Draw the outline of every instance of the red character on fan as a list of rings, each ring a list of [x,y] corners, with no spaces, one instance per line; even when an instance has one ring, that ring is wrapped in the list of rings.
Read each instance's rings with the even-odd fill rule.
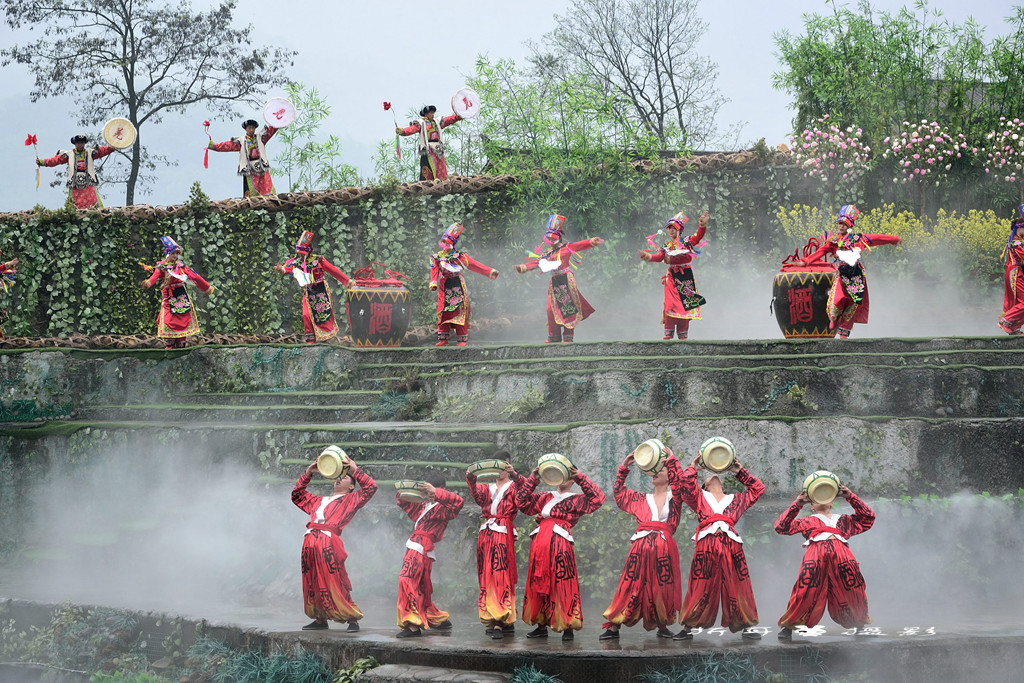
[[[494,639],[502,639],[507,634],[513,634],[517,616],[515,591],[518,577],[515,553],[515,541],[518,535],[515,526],[515,521],[518,511],[514,482],[522,478],[511,465],[509,452],[499,451],[492,457],[505,462],[505,469],[494,483],[480,484],[471,471],[467,470],[466,480],[473,498],[482,510],[483,520],[479,531],[476,554],[479,585],[478,611],[481,622],[487,627],[486,632]]]
[[[868,506],[845,486],[839,486],[838,493],[853,506],[854,515],[832,514],[833,503],[811,503],[812,515],[796,519],[805,503],[812,502],[804,492],[780,515],[774,526],[776,533],[784,535],[802,534],[805,538],[805,551],[798,579],[794,586],[786,611],[778,622],[781,629],[778,635],[779,639],[791,639],[794,626],[814,627],[820,620],[827,606],[831,618],[845,628],[860,628],[871,622],[868,612],[865,584],[859,565],[848,546],[848,538],[871,529],[876,515]]]
[[[546,638],[549,628],[562,633],[562,641],[574,640],[573,631],[581,629],[583,622],[581,600],[571,529],[579,520],[582,515],[594,512],[603,504],[605,497],[601,489],[573,466],[569,471],[570,477],[553,492],[536,493],[535,489],[540,482],[538,470],[534,469],[530,476],[516,481],[516,492],[519,509],[525,514],[537,516],[538,527],[532,532],[527,578],[524,592],[523,617],[525,623],[537,627],[527,634],[527,638]],[[579,484],[582,494],[571,491],[574,482]]]
[[[193,303],[185,285],[189,281],[194,282],[199,289],[209,295],[216,289],[192,269],[179,260],[183,249],[169,236],[162,236],[161,240],[165,248],[165,258],[152,267],[152,275],[141,284],[146,290],[158,284],[161,286],[161,306],[159,315],[157,336],[165,340],[165,349],[181,348],[185,346],[186,337],[200,334],[200,328]]]
[[[0,262],[0,283],[5,293],[13,284],[14,280],[14,276],[17,272],[15,268],[20,261],[16,258],[6,262]],[[6,311],[0,307],[0,326],[4,323],[8,317]],[[0,340],[5,338],[2,326],[0,329]]]
[[[406,128],[395,127],[396,135],[407,136],[419,134],[418,152],[420,157],[420,173],[419,180],[444,180],[448,178],[448,172],[445,159],[445,149],[442,137],[441,130],[463,119],[458,114],[442,117],[440,121],[435,121],[436,105],[423,106],[420,112],[420,120],[411,122]]]
[[[664,225],[670,239],[665,245],[652,252],[638,251],[641,260],[652,262],[663,262],[669,265],[668,273],[662,278],[664,289],[663,323],[665,340],[672,339],[674,332],[681,341],[687,339],[690,320],[702,320],[701,306],[707,301],[698,293],[691,266],[696,257],[700,253],[697,249],[706,231],[708,212],[706,211],[700,216],[697,233],[689,237],[681,237],[688,218],[680,211]]]
[[[744,512],[756,502],[765,491],[765,486],[736,461],[730,469],[747,490],[737,494],[725,494],[721,479],[717,474],[709,474],[702,487],[697,487],[697,455],[683,473],[683,499],[696,513],[699,522],[693,539],[696,543],[680,619],[684,629],[673,637],[678,640],[692,640],[692,627],[714,627],[720,601],[722,606],[721,626],[727,627],[733,632],[741,631],[744,639],[761,639],[761,633],[751,628],[759,622],[741,539],[734,526]]]
[[[242,178],[243,197],[272,194],[276,193],[270,173],[270,167],[267,156],[265,146],[278,129],[267,125],[257,134],[258,121],[250,119],[242,123],[245,135],[232,138],[224,142],[216,143],[211,140],[208,144],[208,149],[218,152],[239,152],[238,173]]]
[[[554,214],[549,217],[546,233],[543,239],[544,245],[538,246],[527,262],[516,266],[516,272],[522,273],[539,268],[542,273],[551,273],[547,299],[547,309],[548,343],[561,342],[574,342],[574,328],[595,310],[579,291],[572,271],[583,260],[579,252],[604,244],[604,240],[599,237],[568,243],[562,242],[565,216]]]
[[[456,249],[457,242],[463,231],[463,225],[453,223],[445,231],[439,243],[442,250],[430,256],[431,268],[429,289],[437,292],[437,346],[448,346],[450,331],[453,327],[457,336],[457,346],[464,346],[468,345],[468,334],[470,323],[470,301],[464,275],[466,269],[493,279],[498,278],[498,271],[475,260],[466,253]]]
[[[674,454],[670,454],[664,466],[653,477],[654,493],[644,494],[624,486],[635,458],[631,452],[620,466],[613,487],[615,501],[619,508],[635,517],[638,524],[615,595],[603,615],[606,620],[600,640],[619,639],[620,626],[633,626],[642,620],[646,631],[657,629],[658,638],[673,638],[668,626],[675,622],[682,602],[678,547],[674,535],[680,520],[683,501],[682,489],[682,469]]]
[[[1010,235],[1004,252],[1005,262],[1003,314],[998,323],[999,327],[1010,335],[1019,335],[1024,334],[1020,328],[1024,322],[1024,275],[1022,269],[1024,261],[1024,205],[1019,205],[1015,216],[1011,223]]]
[[[377,483],[353,463],[348,473],[334,481],[333,494],[329,496],[317,496],[306,491],[313,474],[317,472],[317,463],[313,462],[299,478],[291,494],[292,502],[310,516],[303,542],[301,557],[302,579],[305,613],[314,620],[302,630],[316,630],[327,629],[329,620],[348,624],[347,632],[359,632],[359,621],[364,615],[351,597],[352,586],[345,567],[347,553],[340,535],[358,510],[370,500],[377,490]]]
[[[326,341],[336,336],[338,331],[330,288],[325,277],[325,272],[344,285],[349,284],[350,278],[321,255],[312,254],[312,246],[313,232],[304,231],[296,245],[295,250],[300,256],[287,260],[284,265],[276,264],[273,269],[282,274],[292,274],[303,289],[302,312],[306,343],[312,344]]]
[[[446,631],[453,629],[448,613],[437,608],[432,599],[433,590],[431,575],[435,545],[441,541],[448,522],[456,518],[464,504],[463,498],[447,490],[443,476],[434,475],[418,486],[426,496],[425,502],[410,502],[397,495],[398,506],[415,522],[414,529],[406,545],[406,550],[399,576],[399,590],[397,606],[398,624],[402,629],[395,637],[404,638],[421,636],[423,631],[430,628]]]
[[[45,159],[36,159],[37,166],[53,167],[63,165],[67,165],[69,196],[77,209],[87,209],[104,206],[96,190],[99,183],[93,162],[118,150],[113,147],[105,145],[85,148],[88,138],[80,134],[70,138],[74,148],[69,150],[59,150],[55,156]]]
[[[830,321],[830,329],[838,328],[839,338],[849,338],[854,323],[868,323],[869,301],[866,275],[861,258],[863,253],[875,246],[899,244],[899,236],[884,234],[854,233],[854,223],[861,213],[854,205],[844,205],[840,210],[836,223],[839,232],[831,237],[817,250],[805,259],[793,262],[798,266],[810,264],[830,256],[834,259],[837,270],[837,274],[827,300],[827,311]]]

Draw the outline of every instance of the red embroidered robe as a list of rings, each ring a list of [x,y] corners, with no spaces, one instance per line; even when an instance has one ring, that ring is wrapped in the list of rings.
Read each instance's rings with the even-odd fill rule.
[[[687,320],[702,320],[702,315],[700,306],[686,310],[683,304],[683,296],[696,297],[698,293],[691,266],[695,256],[693,249],[702,241],[707,227],[699,227],[693,236],[685,237],[676,244],[669,243],[655,252],[647,252],[650,262],[663,262],[669,265],[667,274],[662,277],[664,293],[662,324],[669,326],[668,317]]]
[[[554,334],[558,326],[573,330],[577,324],[591,315],[596,309],[585,299],[577,287],[570,260],[573,253],[590,249],[595,246],[591,240],[583,240],[561,246],[557,251],[540,259],[531,259],[516,268],[522,272],[543,268],[542,272],[550,272],[551,276],[547,297],[547,310],[549,334]],[[543,270],[550,265],[554,266],[553,270]]]
[[[512,626],[517,619],[516,600],[515,592],[518,576],[515,554],[515,540],[517,536],[515,522],[518,510],[515,492],[515,482],[511,480],[500,486],[495,483],[484,484],[478,483],[475,476],[468,473],[466,479],[474,501],[481,507],[483,520],[478,535],[476,557],[479,583],[478,610],[480,620],[485,626],[497,622],[503,626]]]
[[[425,126],[425,134],[421,136],[421,141],[426,141],[426,148],[421,144],[419,151],[420,157],[420,175],[419,180],[444,180],[448,178],[448,172],[444,155],[444,148],[439,131],[461,120],[460,115],[455,114],[433,121],[423,118],[401,129],[401,136],[407,136],[420,134],[421,126]]]
[[[170,264],[163,262],[157,263],[153,272],[147,281],[148,286],[160,285],[162,298],[160,311],[158,315],[158,324],[157,337],[168,339],[178,339],[199,334],[200,328],[193,303],[185,285],[186,281],[193,281],[202,292],[208,292],[211,285],[197,273],[180,261]]]
[[[246,162],[244,166],[240,165],[237,173],[242,176],[243,197],[272,194],[276,193],[270,172],[270,166],[264,154],[261,156],[255,137],[240,136],[223,142],[217,143],[209,142],[208,149],[218,152],[240,152],[244,143],[246,147],[246,152],[244,156]],[[264,146],[278,129],[271,126],[265,126],[263,131],[257,134],[260,138]]]
[[[91,176],[88,172],[89,164],[84,154],[90,154],[93,160],[102,158],[118,150],[110,146],[103,145],[98,147],[86,147],[82,153],[72,150],[61,151],[55,156],[41,160],[41,165],[51,167],[69,165],[69,155],[74,155],[73,171],[69,169],[69,176],[67,182],[70,197],[77,209],[86,209],[104,206],[97,192],[98,179],[94,172]]]
[[[440,252],[430,255],[430,282],[437,285],[437,325],[450,324],[468,326],[470,322],[470,301],[464,275],[466,269],[484,276],[491,277],[496,270],[477,261],[464,252],[455,252],[448,256]]]
[[[898,244],[900,240],[899,236],[884,234],[862,234],[852,233],[850,241],[844,241],[845,235],[840,235],[830,240],[817,249],[814,253],[803,260],[809,264],[829,256],[834,260],[837,270],[837,276],[827,298],[827,309],[830,320],[841,328],[849,330],[854,323],[867,324],[869,312],[869,299],[866,275],[862,260],[858,260],[855,266],[850,266],[839,259],[838,253],[859,248],[863,254],[873,246]]]
[[[302,273],[301,278],[296,278],[303,288],[302,313],[305,334],[314,336],[316,342],[321,342],[335,337],[338,333],[332,295],[324,274],[325,272],[344,285],[348,285],[350,278],[323,256],[311,255],[307,260],[297,259],[289,259],[284,265],[285,274],[291,274],[296,271]]]

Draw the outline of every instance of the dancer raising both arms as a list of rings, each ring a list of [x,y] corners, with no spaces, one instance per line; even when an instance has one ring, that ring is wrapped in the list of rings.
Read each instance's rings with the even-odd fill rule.
[[[621,625],[632,626],[642,620],[646,631],[657,629],[657,637],[670,638],[674,635],[667,628],[675,622],[681,605],[681,591],[679,553],[674,534],[680,520],[682,503],[682,470],[676,456],[670,453],[665,465],[653,476],[654,494],[645,494],[626,488],[625,483],[634,460],[632,452],[620,466],[613,487],[615,500],[619,508],[633,515],[639,523],[615,594],[604,614],[606,620],[601,640],[618,639]]]
[[[79,133],[71,138],[73,149],[59,150],[54,157],[35,160],[38,166],[54,167],[67,164],[69,198],[77,209],[87,209],[104,206],[96,190],[99,182],[94,165],[94,161],[117,151],[114,147],[106,145],[86,148],[88,137]]]
[[[441,541],[448,522],[457,517],[464,504],[463,498],[447,490],[444,475],[434,475],[418,486],[427,496],[425,502],[412,502],[403,499],[400,494],[396,495],[398,506],[415,522],[413,531],[406,545],[406,550],[399,576],[399,586],[397,607],[399,632],[397,638],[419,637],[425,629],[451,630],[452,626],[448,613],[437,608],[432,599],[433,589],[431,575],[435,545]]]
[[[441,250],[430,257],[431,268],[429,290],[438,292],[437,309],[437,339],[436,346],[448,346],[450,331],[454,327],[458,346],[467,346],[470,321],[470,301],[464,275],[465,268],[494,280],[499,276],[498,271],[475,260],[466,253],[456,249],[457,242],[463,231],[463,225],[453,223],[445,231],[439,243]]]
[[[435,105],[427,105],[420,110],[420,120],[411,122],[406,128],[395,127],[396,135],[406,136],[413,135],[419,135],[418,152],[420,156],[420,173],[419,180],[444,180],[448,178],[448,172],[445,159],[445,150],[441,130],[463,119],[457,114],[442,117],[439,122],[434,119],[437,109]]]
[[[703,488],[697,486],[697,455],[683,473],[683,493],[685,502],[694,510],[698,519],[697,531],[693,539],[696,543],[680,620],[684,629],[673,638],[680,640],[692,639],[692,627],[706,628],[714,625],[720,602],[722,606],[721,626],[729,628],[732,632],[743,631],[742,638],[761,639],[761,633],[750,628],[759,622],[741,539],[734,526],[745,511],[755,503],[765,491],[764,484],[735,461],[730,469],[747,490],[736,494],[725,494],[720,476],[713,473],[706,477]]]
[[[564,216],[553,214],[549,218],[543,245],[536,247],[527,263],[516,265],[516,271],[521,274],[539,268],[542,273],[552,273],[547,296],[547,311],[548,343],[561,342],[574,342],[574,328],[596,310],[579,291],[572,271],[582,260],[579,252],[603,244],[604,240],[599,237],[568,243],[563,242]]]
[[[144,266],[153,272],[148,279],[142,282],[142,288],[147,289],[159,284],[161,288],[161,304],[158,316],[158,325],[157,336],[165,340],[165,349],[182,348],[185,344],[187,337],[200,334],[200,329],[194,305],[184,283],[191,280],[202,291],[208,294],[214,292],[214,287],[193,270],[181,261],[182,248],[169,236],[162,236],[161,240],[164,246],[165,258],[152,267]]]
[[[483,518],[478,537],[476,554],[479,585],[478,610],[480,619],[493,639],[501,639],[507,634],[513,634],[517,616],[515,591],[518,578],[515,550],[516,531],[515,522],[518,510],[515,492],[515,482],[523,478],[509,462],[511,455],[506,451],[497,451],[493,458],[505,462],[505,469],[493,484],[479,484],[476,477],[467,469],[466,480],[473,498],[482,510]]]
[[[785,640],[792,639],[792,629],[797,626],[813,627],[820,621],[826,606],[832,619],[845,628],[860,628],[871,622],[868,612],[865,582],[858,563],[848,546],[848,538],[871,529],[875,519],[874,511],[845,486],[838,486],[838,493],[850,503],[854,511],[853,515],[832,514],[833,503],[812,503],[804,491],[780,516],[774,526],[776,533],[784,535],[800,534],[804,536],[806,549],[797,581],[794,585],[786,611],[778,622],[781,629],[777,637]],[[810,501],[812,514],[798,519],[797,514]]]
[[[652,252],[642,250],[638,252],[641,259],[648,262],[663,262],[669,265],[668,273],[661,278],[664,288],[663,322],[665,340],[672,339],[674,331],[680,340],[687,339],[690,320],[702,320],[701,305],[707,302],[698,292],[691,267],[705,233],[709,214],[706,210],[699,218],[697,233],[688,237],[681,237],[687,218],[682,212],[678,213],[666,223],[665,228],[669,238],[665,245]]]
[[[242,185],[243,197],[266,195],[276,193],[270,173],[270,167],[267,156],[265,146],[278,129],[267,125],[257,134],[258,122],[251,119],[241,123],[246,135],[234,137],[224,142],[216,143],[211,140],[208,144],[208,149],[217,152],[239,152],[239,158],[237,174],[242,177]]]
[[[540,481],[538,468],[534,469],[529,477],[518,481],[516,490],[519,508],[524,514],[537,515],[538,526],[532,533],[527,579],[524,593],[523,618],[525,623],[537,627],[526,636],[531,639],[547,637],[549,628],[562,633],[562,641],[574,640],[573,631],[582,628],[583,618],[571,528],[577,523],[582,515],[594,512],[603,504],[605,497],[599,487],[574,467],[569,468],[569,477],[552,492],[535,493],[535,489]],[[582,494],[571,491],[574,482],[579,484]]]
[[[324,273],[328,274],[343,285],[348,285],[350,278],[321,255],[312,254],[312,246],[313,232],[304,230],[294,249],[300,256],[288,259],[284,265],[277,264],[272,267],[281,274],[292,274],[303,289],[302,312],[306,344],[323,342],[335,337],[338,333],[331,293]]]
[[[313,495],[307,491],[312,475],[318,471],[315,460],[298,479],[292,493],[292,502],[310,516],[303,542],[301,557],[303,597],[306,615],[314,620],[302,630],[328,629],[328,620],[348,623],[347,632],[359,632],[359,621],[364,615],[351,598],[352,586],[345,567],[347,553],[341,538],[342,532],[358,510],[366,504],[377,490],[377,483],[353,463],[348,473],[334,481],[333,494],[325,497]]]

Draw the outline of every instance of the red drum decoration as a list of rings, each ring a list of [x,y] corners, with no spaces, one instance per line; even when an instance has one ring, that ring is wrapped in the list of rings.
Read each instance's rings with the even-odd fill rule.
[[[821,261],[806,265],[795,265],[795,261],[801,260],[796,250],[792,255],[787,256],[773,282],[773,307],[779,326],[785,338],[832,338],[837,334],[837,329],[829,329],[829,319],[827,313],[827,299],[836,276],[834,265]],[[813,237],[803,248],[803,256],[807,257],[820,247],[819,237]]]
[[[388,269],[383,264],[372,262],[366,267],[356,270],[352,282],[346,290],[346,312],[349,330],[355,347],[399,347],[410,323],[411,311],[410,294],[403,281],[408,279],[405,275]],[[373,265],[382,266],[386,278],[377,280]]]

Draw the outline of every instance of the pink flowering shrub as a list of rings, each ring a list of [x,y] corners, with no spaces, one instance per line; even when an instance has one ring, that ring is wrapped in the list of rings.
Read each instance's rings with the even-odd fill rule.
[[[843,181],[854,181],[865,173],[868,167],[867,161],[871,149],[861,141],[862,129],[851,126],[843,129],[829,121],[829,114],[817,119],[817,125],[790,137],[793,158],[804,172],[804,177],[817,178],[827,185]]]
[[[923,184],[933,182],[937,184],[949,176],[952,166],[957,160],[977,151],[968,147],[965,137],[962,133],[955,136],[937,122],[924,119],[918,125],[904,121],[902,130],[899,136],[887,137],[882,142],[887,146],[881,157],[894,159],[900,172],[893,180],[897,182],[915,181]]]
[[[1017,183],[1024,175],[1024,122],[1017,118],[1009,120],[1005,117],[1000,117],[997,129],[988,133],[986,146],[982,151],[986,172],[1010,183]],[[1024,187],[1021,194],[1024,195]]]

